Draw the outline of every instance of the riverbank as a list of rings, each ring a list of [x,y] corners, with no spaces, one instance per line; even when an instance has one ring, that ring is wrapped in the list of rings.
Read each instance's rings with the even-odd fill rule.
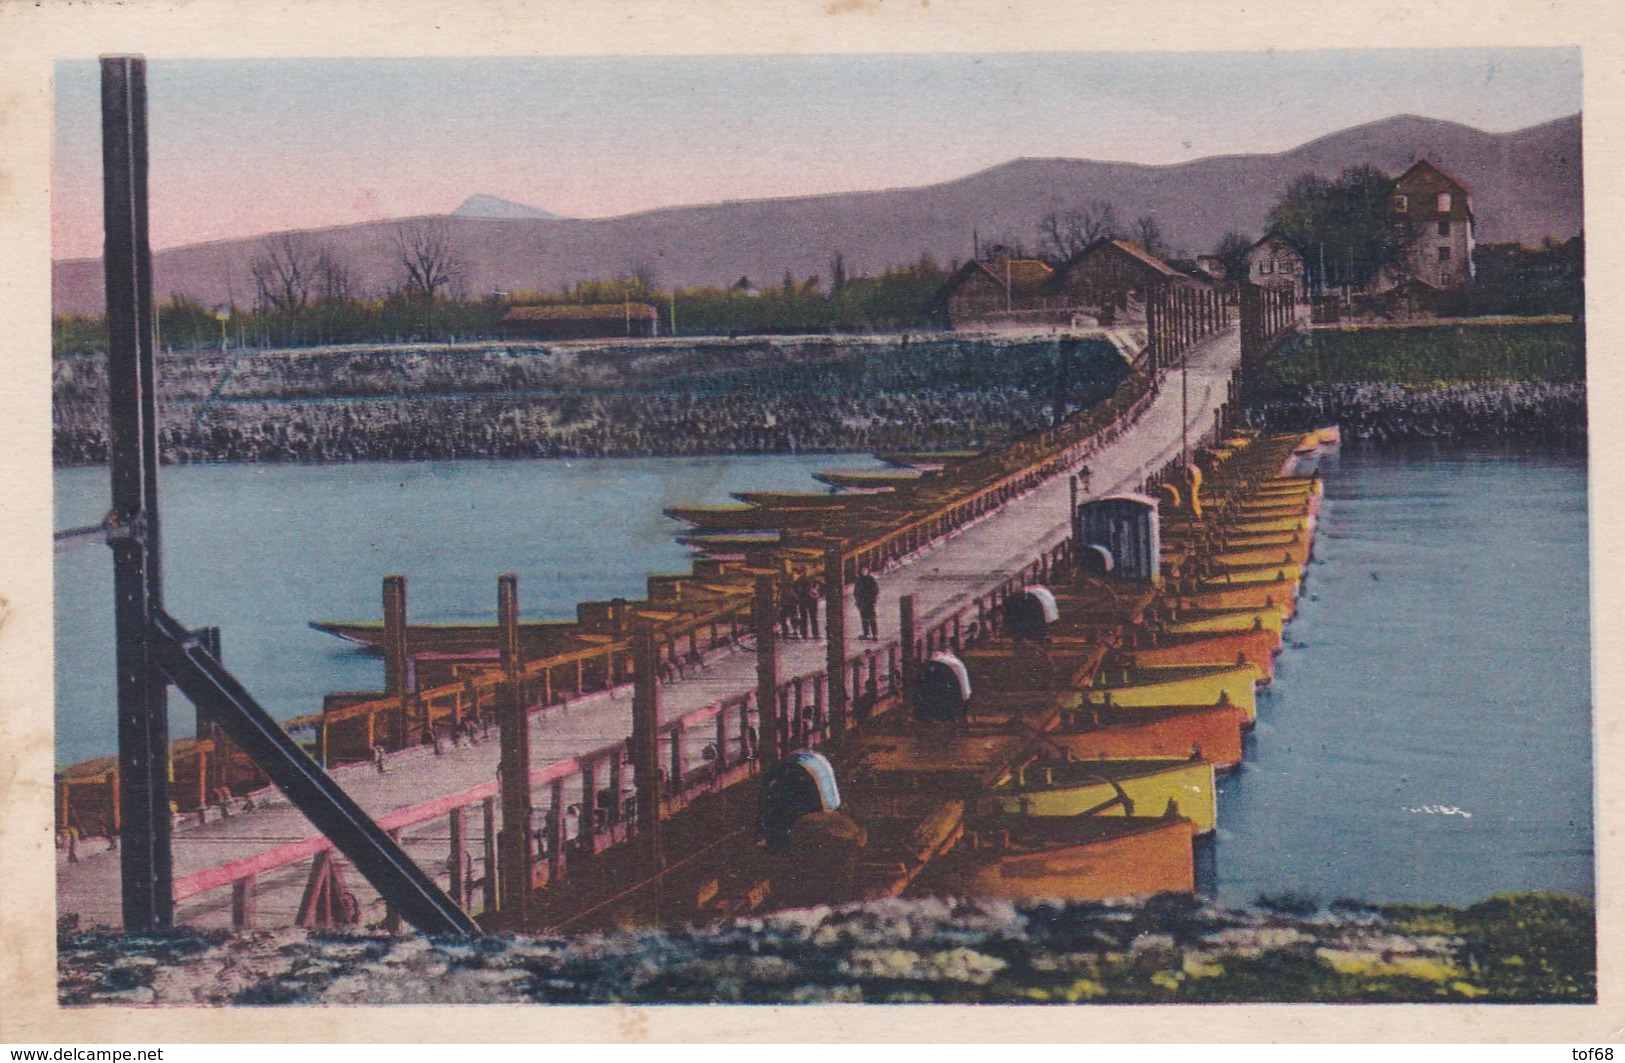
[[[1540,320],[1486,325],[1437,324],[1425,327],[1314,329],[1287,342],[1247,378],[1243,394],[1245,414],[1250,424],[1272,430],[1302,430],[1334,423],[1340,426],[1344,440],[1398,443],[1448,440],[1477,443],[1512,441],[1584,448],[1587,436],[1585,341],[1582,324]]]
[[[1308,385],[1263,397],[1252,396],[1245,409],[1249,423],[1272,430],[1306,430],[1331,424],[1338,424],[1344,441],[1400,444],[1443,440],[1480,443],[1511,441],[1584,448],[1587,437],[1586,386],[1580,382],[1513,382],[1480,384],[1456,384],[1430,387],[1383,383]]]
[[[1089,406],[1111,394],[1129,370],[1119,342],[1103,337],[1075,340],[936,338],[923,341],[897,337],[838,340],[794,339],[727,342],[419,348],[358,348],[172,355],[160,360],[160,452],[166,463],[233,462],[325,463],[391,460],[630,457],[986,448],[1049,426],[1059,396],[1071,410]],[[107,454],[106,363],[95,356],[57,359],[53,384],[54,460],[58,467],[104,463]]]
[[[640,931],[575,937],[491,937],[463,940],[292,930],[238,934],[185,932],[159,938],[131,938],[62,926],[58,942],[59,999],[63,1005],[373,1005],[377,1004],[954,1002],[961,1003],[1430,1002],[1587,1002],[1596,1000],[1595,912],[1587,902],[1556,894],[1515,894],[1461,908],[1441,906],[1368,907],[1344,900],[1323,911],[1315,902],[1287,895],[1247,908],[1225,908],[1180,895],[1102,904],[923,899],[879,901],[833,909],[818,907],[677,933]]]

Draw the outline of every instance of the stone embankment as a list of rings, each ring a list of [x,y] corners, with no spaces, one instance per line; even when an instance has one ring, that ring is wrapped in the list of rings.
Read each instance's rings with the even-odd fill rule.
[[[330,348],[301,351],[192,352],[160,358],[160,452],[166,462],[272,461],[323,462],[480,458],[696,455],[978,448],[996,445],[1050,425],[1058,387],[1072,410],[1109,396],[1128,369],[1124,353],[1133,335],[1096,335],[1062,349],[1056,339],[864,338],[605,345],[485,346],[474,348]],[[95,464],[107,460],[106,360],[88,355],[57,359],[53,384],[54,456],[57,465]]]
[[[1341,901],[1327,911],[1303,898],[1262,899],[1259,908],[1227,909],[1188,897],[1166,896],[1141,902],[1012,904],[998,901],[888,900],[840,908],[811,908],[682,932],[635,931],[575,937],[493,937],[463,940],[290,930],[232,934],[179,933],[163,938],[130,938],[64,927],[59,935],[59,998],[64,1005],[226,1005],[230,1004],[856,1002],[1586,1001],[1595,1000],[1595,919],[1590,904],[1564,895],[1523,894],[1498,897],[1470,907],[1414,906],[1377,909]]]
[[[1424,386],[1389,383],[1341,383],[1280,389],[1251,397],[1244,412],[1251,424],[1273,430],[1306,430],[1332,424],[1340,425],[1343,440],[1400,443],[1436,441],[1533,443],[1583,447],[1587,436],[1586,388],[1584,382],[1507,382]]]

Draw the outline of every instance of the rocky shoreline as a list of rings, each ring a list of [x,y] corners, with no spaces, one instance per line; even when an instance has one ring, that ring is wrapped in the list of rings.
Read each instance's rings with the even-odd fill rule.
[[[62,1005],[348,1005],[448,1003],[812,1003],[816,1002],[1147,1003],[1272,1001],[1465,1002],[1586,1002],[1595,1000],[1595,916],[1590,903],[1563,895],[1514,893],[1468,907],[1332,905],[1329,911],[1304,898],[1261,899],[1259,906],[1235,910],[1181,895],[1109,903],[1029,903],[936,899],[879,901],[833,909],[820,907],[679,932],[631,931],[570,937],[489,937],[470,940],[288,930],[136,937],[61,927],[58,952],[59,998]]]
[[[1122,351],[1130,339],[1112,333],[1069,342],[1064,363],[1059,339],[950,337],[686,343],[652,342],[646,345],[419,348],[326,348],[301,351],[176,353],[159,359],[159,454],[164,463],[233,462],[341,463],[359,461],[680,456],[985,448],[1050,426],[1060,388],[1068,409],[1087,408],[1110,395],[1129,371]],[[53,383],[53,461],[59,467],[102,464],[108,453],[106,359],[89,355],[56,360]]]
[[[1296,431],[1337,424],[1345,442],[1406,443],[1440,441],[1484,443],[1511,442],[1584,448],[1587,437],[1586,385],[1582,382],[1500,382],[1496,383],[1458,383],[1427,386],[1386,383],[1342,383],[1276,388],[1247,397],[1244,414],[1250,424],[1271,430]]]

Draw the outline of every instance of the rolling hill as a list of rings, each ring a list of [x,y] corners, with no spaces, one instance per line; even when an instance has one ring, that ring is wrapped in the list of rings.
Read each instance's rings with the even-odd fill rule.
[[[1271,205],[1291,180],[1307,171],[1329,176],[1362,162],[1396,175],[1421,156],[1429,158],[1471,188],[1480,242],[1537,242],[1549,235],[1564,239],[1583,229],[1580,114],[1501,135],[1416,116],[1399,116],[1343,130],[1281,153],[1211,157],[1165,167],[1061,158],[1023,158],[952,181],[922,187],[675,207],[605,219],[470,216],[468,209],[444,218],[462,264],[462,287],[471,296],[518,289],[555,290],[579,280],[612,277],[646,269],[659,287],[730,284],[745,275],[758,284],[775,284],[787,271],[797,279],[827,274],[834,254],[843,254],[848,274],[874,273],[930,255],[943,265],[971,256],[973,230],[983,238],[1038,247],[1037,224],[1044,214],[1098,200],[1110,201],[1123,221],[1153,213],[1170,247],[1189,252],[1210,251],[1228,229],[1257,236]],[[241,239],[180,247],[155,253],[155,290],[162,299],[180,293],[209,305],[253,300],[250,264],[260,253],[259,239]],[[314,230],[310,236],[348,263],[363,292],[381,292],[394,284],[393,220]],[[100,260],[80,259],[53,263],[53,302],[56,312],[99,313],[103,302]],[[487,213],[518,214],[507,203]]]

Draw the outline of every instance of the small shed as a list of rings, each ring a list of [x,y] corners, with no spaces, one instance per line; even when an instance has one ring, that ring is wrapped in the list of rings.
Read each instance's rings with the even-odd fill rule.
[[[506,338],[557,340],[603,338],[647,338],[659,335],[659,310],[650,304],[630,302],[605,304],[561,304],[511,307],[499,323]]]

